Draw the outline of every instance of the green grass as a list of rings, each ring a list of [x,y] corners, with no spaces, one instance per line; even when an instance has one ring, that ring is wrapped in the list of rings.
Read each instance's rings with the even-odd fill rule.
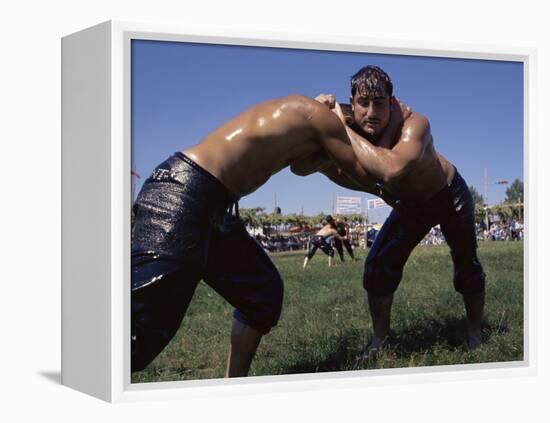
[[[339,264],[328,270],[325,256],[319,252],[311,261],[306,272],[301,269],[304,252],[275,255],[273,259],[285,282],[285,290],[283,312],[278,326],[262,340],[251,369],[250,375],[273,375],[347,370],[515,361],[523,359],[523,244],[518,242],[489,242],[480,244],[479,255],[487,275],[486,302],[482,346],[472,352],[466,347],[464,337],[465,328],[464,309],[461,296],[454,291],[452,281],[452,263],[446,246],[418,246],[408,261],[401,284],[395,295],[392,316],[392,329],[388,347],[376,360],[360,361],[358,356],[366,344],[372,329],[362,285],[362,274],[365,251],[356,250],[359,261]],[[223,377],[229,341],[232,308],[206,284],[200,283],[180,329],[166,349],[143,371],[132,374],[132,383]]]

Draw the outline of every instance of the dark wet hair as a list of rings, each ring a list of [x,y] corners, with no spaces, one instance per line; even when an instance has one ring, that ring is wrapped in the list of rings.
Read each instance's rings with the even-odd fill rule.
[[[329,223],[331,227],[335,229],[336,227],[336,223],[332,215],[326,215],[325,220],[328,225]]]
[[[386,94],[391,97],[393,93],[393,85],[390,78],[384,70],[376,66],[369,65],[362,68],[355,74],[351,78],[351,95],[354,97],[357,91],[361,97],[373,97],[382,96]]]

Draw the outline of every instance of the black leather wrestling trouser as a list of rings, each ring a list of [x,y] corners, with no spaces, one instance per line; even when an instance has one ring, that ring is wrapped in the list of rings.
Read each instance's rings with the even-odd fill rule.
[[[402,279],[403,269],[411,252],[433,226],[440,224],[443,235],[450,248],[454,267],[454,289],[463,294],[473,294],[481,292],[485,285],[485,274],[477,256],[477,245],[474,216],[474,205],[469,189],[457,170],[451,184],[442,190],[427,202],[418,207],[400,203],[395,207],[379,232],[365,262],[363,284],[368,293],[377,296],[385,296],[394,293]]]
[[[249,235],[240,219],[231,212],[236,199],[218,180],[181,153],[177,153],[156,168],[144,184],[135,204],[135,223],[132,230],[131,280],[132,284],[131,299],[131,371],[142,370],[161,352],[178,330],[199,281],[203,280],[235,307],[234,318],[266,334],[278,321],[282,307],[283,289],[281,277],[270,259],[258,243]]]
[[[310,243],[310,248],[307,255],[308,261],[313,257],[317,250],[317,249],[321,249],[324,253],[330,257],[334,257],[334,250],[327,239],[327,237],[323,237],[318,235],[316,235],[311,238]]]
[[[345,239],[341,240],[335,237],[334,242],[334,247],[337,251],[340,257],[341,261],[345,261],[344,258],[344,254],[343,247],[345,247],[348,253],[353,260],[354,258],[353,247],[348,239]]]

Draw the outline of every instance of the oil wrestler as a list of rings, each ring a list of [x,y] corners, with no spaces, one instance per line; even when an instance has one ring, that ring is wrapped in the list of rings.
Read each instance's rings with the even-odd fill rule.
[[[350,143],[340,119],[324,105],[312,99],[299,95],[292,95],[256,105],[222,125],[197,144],[170,157],[156,168],[145,182],[134,204],[135,221],[132,231],[131,280],[131,370],[143,370],[166,346],[178,330],[199,281],[204,280],[234,307],[232,331],[225,377],[246,376],[261,338],[277,324],[282,309],[283,285],[280,275],[264,251],[247,232],[239,218],[237,200],[262,186],[273,174],[290,165],[293,172],[302,176],[321,170],[334,182],[358,190],[358,184],[336,170],[331,164],[322,148],[325,143]],[[357,174],[367,177],[362,167],[357,166]],[[347,154],[354,155],[350,148]]]
[[[334,250],[331,244],[332,240],[336,239],[340,240],[341,238],[337,231],[335,221],[331,215],[327,215],[323,221],[323,227],[310,239],[310,247],[308,253],[304,259],[303,266],[304,270],[318,249],[321,249],[328,257],[328,267],[332,267],[332,260],[334,256]]]
[[[381,197],[393,207],[366,259],[363,281],[367,293],[374,334],[366,350],[367,354],[377,352],[383,345],[388,335],[393,295],[401,280],[405,264],[413,249],[433,226],[439,223],[450,249],[454,267],[454,288],[462,295],[467,319],[467,343],[473,349],[481,344],[481,325],[485,294],[485,274],[477,256],[473,201],[467,185],[455,167],[435,150],[429,122],[425,116],[411,111],[393,97],[393,85],[388,75],[377,66],[365,66],[351,78],[351,120],[331,95],[321,95],[316,98],[335,111],[343,122],[351,123],[346,129],[356,156],[350,162],[346,160],[350,146],[341,142],[327,143],[327,151],[344,173],[353,178],[358,165],[375,179],[374,186],[365,184],[365,190]]]

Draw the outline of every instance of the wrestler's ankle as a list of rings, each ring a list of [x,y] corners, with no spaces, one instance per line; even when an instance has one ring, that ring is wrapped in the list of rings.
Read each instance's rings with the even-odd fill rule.
[[[475,349],[481,346],[482,340],[481,328],[479,326],[475,326],[473,327],[468,327],[467,330],[466,338],[468,346],[471,349]]]

